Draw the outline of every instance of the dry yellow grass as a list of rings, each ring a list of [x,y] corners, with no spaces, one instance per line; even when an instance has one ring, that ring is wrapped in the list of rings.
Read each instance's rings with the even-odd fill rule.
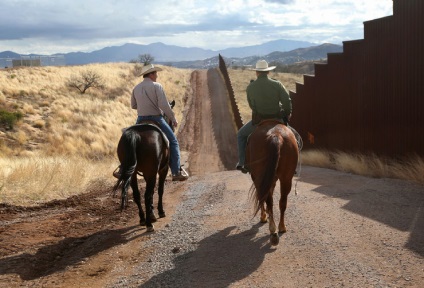
[[[21,112],[25,115],[12,131],[0,131],[0,202],[22,205],[32,205],[44,201],[66,197],[87,191],[92,185],[105,184],[111,186],[114,180],[110,175],[118,163],[115,153],[117,143],[121,134],[121,129],[134,123],[137,111],[130,109],[130,97],[132,89],[142,78],[134,76],[135,64],[125,63],[113,64],[96,64],[81,66],[53,67],[40,67],[0,70],[0,106]],[[321,151],[303,151],[302,160],[304,164],[335,169],[375,177],[392,177],[417,181],[423,184],[424,161],[417,156],[402,162],[391,163],[376,157],[371,162],[369,156],[351,155]],[[186,98],[191,96],[190,78],[192,70],[162,67],[158,80],[164,87],[169,100],[175,99],[176,103],[174,110],[180,122]],[[250,110],[247,104],[245,90],[251,79],[255,79],[255,71],[228,69],[243,122],[250,120]],[[87,70],[100,74],[106,84],[104,90],[90,89],[84,95],[65,86],[69,78]],[[278,73],[270,76],[278,79],[290,90],[295,90],[295,82],[303,82],[302,75]]]
[[[24,113],[23,119],[12,130],[0,132],[0,202],[4,202],[27,205],[68,196],[86,191],[92,181],[112,182],[111,174],[118,162],[116,158],[116,147],[122,128],[132,125],[135,121],[137,113],[130,106],[131,89],[143,78],[134,76],[135,64],[125,63],[115,63],[113,64],[95,64],[80,66],[52,67],[31,67],[15,69],[0,70],[0,108],[4,107]],[[159,72],[158,82],[163,85],[169,100],[176,100],[174,111],[178,120],[181,121],[184,102],[190,91],[190,82],[191,70],[162,67],[163,71]],[[90,88],[84,95],[68,88],[65,83],[71,78],[89,70],[101,75],[106,87],[102,90]]]
[[[116,164],[111,161],[94,161],[79,157],[65,157],[58,156],[54,157],[30,157],[0,158],[0,199],[0,203],[11,203],[17,205],[31,205],[36,204],[54,199],[63,199],[73,195],[85,192],[93,185],[107,183],[112,185],[112,180],[109,172],[115,168]]]
[[[20,135],[19,140],[8,142],[9,146],[13,144],[13,150],[7,149],[5,142],[0,142],[0,156],[18,156],[22,153],[27,153],[28,148],[25,144],[31,142],[37,145],[37,154],[48,155],[77,155],[97,159],[114,155],[116,143],[110,139],[119,139],[122,128],[133,124],[136,118],[136,111],[130,108],[130,97],[132,89],[143,78],[134,76],[134,64],[126,63],[115,64],[95,64],[83,66],[59,67],[37,67],[2,70],[0,76],[2,102],[14,107],[25,115],[18,128]],[[158,81],[162,83],[169,99],[175,99],[177,104],[175,110],[177,119],[181,119],[184,98],[188,90],[191,71],[166,67],[159,73]],[[93,71],[102,77],[106,85],[102,90],[91,88],[84,94],[66,87],[67,80],[87,70]]]
[[[338,151],[334,152],[323,150],[309,150],[301,153],[302,164],[319,167],[328,168],[355,174],[360,175],[377,178],[394,178],[406,180],[410,180],[424,185],[424,160],[416,154],[403,160],[397,160],[381,157],[374,154],[369,155],[359,154],[350,154]]]

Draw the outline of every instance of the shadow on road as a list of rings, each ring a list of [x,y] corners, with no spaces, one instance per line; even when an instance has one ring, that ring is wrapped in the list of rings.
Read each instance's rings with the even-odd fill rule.
[[[51,245],[48,245],[41,248],[34,254],[26,253],[0,259],[0,275],[11,274],[18,274],[22,280],[32,280],[53,274],[59,271],[63,271],[68,267],[75,265],[86,259],[115,246],[129,242],[145,234],[143,233],[134,237],[128,237],[128,235],[140,229],[139,226],[134,226],[116,230],[105,230],[83,237],[70,237]]]
[[[301,181],[313,184],[319,186],[312,190],[331,197],[344,199],[349,201],[343,208],[352,212],[374,220],[404,232],[410,232],[410,237],[405,247],[424,257],[424,187],[420,185],[405,181],[394,179],[378,179],[349,174],[325,169],[327,177],[320,177],[319,168],[311,167],[307,167],[303,173]]]
[[[234,234],[236,227],[229,227],[206,238],[199,242],[198,248],[194,251],[178,256],[174,261],[175,268],[162,273],[150,279],[139,287],[212,287],[216,288],[221,287],[227,287],[231,284],[247,277],[259,268],[264,260],[266,254],[275,251],[269,244],[269,235],[257,238],[257,234],[262,224],[256,224],[250,230]]]

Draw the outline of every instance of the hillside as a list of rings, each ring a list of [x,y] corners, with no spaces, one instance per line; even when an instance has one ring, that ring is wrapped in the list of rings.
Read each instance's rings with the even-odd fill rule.
[[[54,191],[53,197],[61,197],[77,193],[95,179],[106,181],[111,181],[109,172],[113,171],[117,166],[116,147],[122,129],[134,123],[136,112],[130,108],[130,96],[133,86],[142,79],[137,76],[137,65],[128,63],[116,63],[112,64],[93,64],[80,66],[12,68],[0,70],[0,111],[22,114],[22,118],[14,124],[12,129],[0,121],[0,168],[0,188],[0,201],[11,201],[25,196],[26,192],[33,191],[40,200],[52,197],[49,193]],[[180,123],[184,122],[183,113],[187,99],[193,95],[190,81],[192,70],[162,66],[164,70],[160,72],[158,80],[164,87],[169,99],[176,99],[176,105],[174,110]],[[65,85],[69,79],[86,71],[93,71],[103,78],[105,85],[103,89],[90,88],[84,95],[75,90],[70,89]],[[246,119],[250,116],[245,97],[245,88],[254,75],[252,71],[232,70],[231,74],[241,110]],[[291,80],[281,79],[285,83],[290,82],[290,87],[294,88],[295,81],[301,80],[302,76],[298,75]],[[272,77],[286,78],[285,74],[276,74]],[[23,194],[13,193],[18,188]],[[58,191],[55,187],[61,187]]]
[[[84,66],[56,67],[38,67],[2,70],[0,74],[0,108],[13,112],[18,111],[24,115],[23,119],[18,123],[14,129],[9,130],[3,125],[1,129],[0,155],[17,155],[40,152],[46,155],[68,154],[77,154],[91,158],[100,158],[114,155],[115,147],[110,143],[110,139],[117,139],[120,133],[120,129],[135,122],[136,112],[130,108],[130,97],[132,89],[136,83],[143,79],[135,76],[137,65],[126,63],[115,64],[92,64]],[[161,79],[170,99],[175,99],[177,117],[181,118],[181,112],[189,85],[190,71],[165,67],[160,75]],[[72,77],[78,77],[84,71],[93,71],[101,77],[105,85],[103,89],[90,88],[84,95],[66,86],[66,82]]]
[[[80,193],[96,183],[111,183],[110,173],[117,167],[116,146],[123,128],[133,124],[135,120],[135,111],[130,108],[130,94],[134,85],[142,78],[136,77],[138,69],[135,64],[124,63],[96,64],[80,66],[52,67],[37,67],[0,70],[0,117],[4,117],[3,111],[10,113],[18,113],[22,116],[11,128],[0,120],[0,202],[30,203],[65,197]],[[177,101],[174,111],[181,125],[185,121],[183,114],[186,104],[192,97],[192,70],[164,66],[157,79],[162,83],[169,98]],[[340,155],[351,167],[335,167],[332,161],[337,154],[328,155],[321,153],[310,154],[303,152],[302,161],[316,166],[343,169],[360,174],[364,172],[369,173],[378,168],[377,176],[393,176],[381,160]],[[251,113],[246,100],[245,90],[250,80],[255,78],[255,73],[251,71],[231,68],[229,72],[240,113],[244,122],[248,121]],[[101,76],[105,84],[103,89],[91,88],[84,94],[68,88],[65,83],[71,78],[85,71],[93,71]],[[302,82],[302,74],[271,73],[271,77],[278,79],[290,90],[295,90],[295,82]],[[420,161],[406,167],[396,166],[394,171],[403,172],[402,178],[409,179],[415,175],[422,175],[424,165]],[[350,163],[353,157],[359,164]],[[373,165],[371,171],[366,163]],[[295,108],[294,113],[302,113]]]
[[[173,63],[175,67],[185,68],[175,63],[190,61],[202,61],[209,58],[216,57],[219,53],[228,57],[246,57],[254,55],[265,55],[277,51],[283,52],[301,48],[316,46],[316,44],[303,41],[294,41],[282,39],[251,46],[230,48],[214,51],[214,50],[191,47],[183,47],[161,43],[154,43],[146,45],[128,43],[121,46],[113,46],[90,52],[74,52],[61,54],[45,55],[22,55],[22,57],[27,59],[31,56],[35,59],[40,57],[47,61],[48,56],[55,57],[63,57],[60,61],[59,65],[79,65],[95,63],[129,62],[134,59],[137,59],[139,55],[146,54],[152,55],[157,63],[169,64]],[[12,67],[11,59],[21,59],[21,55],[10,51],[4,51],[0,53],[0,67]],[[49,65],[54,65],[54,63],[49,63]],[[190,67],[194,69],[200,67]]]
[[[264,59],[268,62],[278,66],[279,72],[293,73],[298,74],[314,74],[313,62],[321,62],[326,61],[328,53],[342,52],[343,50],[342,46],[327,43],[321,45],[304,48],[300,48],[285,52],[280,52],[276,51],[265,55],[259,54],[251,54],[254,56],[240,57],[232,57],[228,54],[223,53],[221,54],[229,67],[249,67],[254,66],[259,59]],[[181,68],[202,69],[207,69],[218,66],[219,60],[218,54],[216,56],[202,60],[191,61],[171,62],[170,64],[175,67]]]

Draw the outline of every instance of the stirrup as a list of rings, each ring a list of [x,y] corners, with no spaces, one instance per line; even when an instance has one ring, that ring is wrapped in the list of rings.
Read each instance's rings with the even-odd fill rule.
[[[238,170],[245,174],[247,174],[249,171],[246,167],[238,165],[236,168]]]
[[[180,166],[180,171],[181,175],[188,177],[189,177],[189,173],[182,167],[183,165]]]

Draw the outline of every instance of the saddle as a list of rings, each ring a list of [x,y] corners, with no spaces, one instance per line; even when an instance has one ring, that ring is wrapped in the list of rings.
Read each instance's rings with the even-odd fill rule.
[[[281,119],[273,118],[271,119],[264,119],[259,122],[256,128],[266,123],[272,122],[285,125],[286,126],[288,126],[288,122],[287,124],[284,119]]]
[[[261,123],[262,121],[273,120],[278,121],[283,124],[287,126],[288,126],[288,119],[283,109],[281,109],[278,113],[274,114],[262,114],[252,111],[252,124],[255,125]]]
[[[159,125],[155,121],[151,120],[145,120],[130,127],[135,127],[140,131],[154,130],[159,132],[161,135],[163,139],[166,144],[166,147],[169,148],[169,141],[167,137],[164,132],[160,129]]]

